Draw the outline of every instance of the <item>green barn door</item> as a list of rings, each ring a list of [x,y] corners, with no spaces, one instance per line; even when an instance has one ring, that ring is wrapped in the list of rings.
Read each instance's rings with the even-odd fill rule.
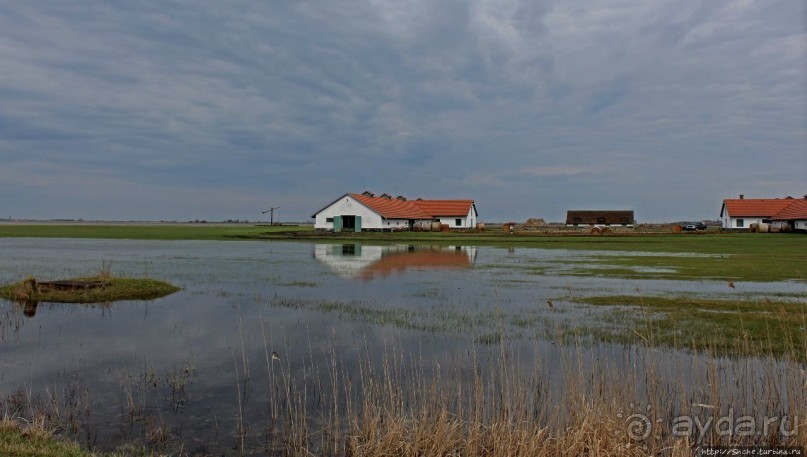
[[[333,221],[334,227],[334,232],[341,232],[342,230],[342,217],[340,216],[335,216]]]
[[[362,229],[361,224],[361,216],[355,216],[355,232],[361,232]]]

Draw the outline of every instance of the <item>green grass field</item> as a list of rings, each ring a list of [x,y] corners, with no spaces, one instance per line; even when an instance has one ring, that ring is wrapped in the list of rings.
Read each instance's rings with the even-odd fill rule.
[[[773,301],[766,299],[747,299],[723,300],[682,296],[676,297],[646,297],[638,296],[608,296],[586,297],[579,300],[584,303],[597,306],[617,307],[611,317],[632,331],[626,333],[623,328],[599,327],[583,328],[575,331],[596,335],[605,340],[641,343],[640,339],[650,344],[712,352],[718,355],[786,356],[803,361],[807,355],[805,332],[807,325],[807,308],[798,300]]]
[[[0,237],[63,238],[164,240],[233,240],[245,237],[254,237],[269,234],[275,232],[287,232],[291,230],[307,230],[303,227],[265,226],[258,226],[246,224],[140,224],[136,223],[106,224],[101,223],[95,224],[88,223],[82,224],[57,224],[47,223],[31,224],[1,223],[0,228]]]

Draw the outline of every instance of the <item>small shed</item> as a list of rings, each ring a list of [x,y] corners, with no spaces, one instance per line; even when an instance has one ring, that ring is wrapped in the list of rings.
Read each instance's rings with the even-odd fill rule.
[[[569,226],[619,226],[632,227],[635,222],[633,210],[571,210],[567,212],[566,225]]]

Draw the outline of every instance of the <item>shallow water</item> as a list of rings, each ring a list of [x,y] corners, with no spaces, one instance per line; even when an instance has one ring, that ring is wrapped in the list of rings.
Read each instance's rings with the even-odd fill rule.
[[[807,283],[739,283],[730,291],[723,281],[664,281],[565,276],[559,265],[565,260],[583,261],[595,255],[618,255],[613,253],[518,248],[339,245],[280,242],[137,241],[56,239],[0,239],[0,283],[16,282],[30,275],[42,281],[94,274],[111,261],[113,275],[158,278],[182,287],[182,291],[155,301],[129,301],[103,305],[39,304],[33,316],[26,318],[20,305],[0,300],[0,399],[22,390],[27,398],[53,399],[71,405],[78,425],[74,435],[91,446],[109,449],[122,442],[153,444],[161,440],[152,433],[155,421],[165,425],[171,441],[189,451],[230,453],[238,443],[236,429],[245,423],[252,448],[260,450],[272,406],[268,377],[283,366],[300,382],[316,384],[322,375],[313,361],[334,356],[347,372],[360,365],[362,358],[377,360],[389,353],[405,353],[408,360],[424,369],[460,367],[470,348],[487,358],[498,351],[497,336],[502,330],[514,340],[527,365],[540,364],[549,384],[562,384],[563,373],[558,368],[564,349],[546,337],[560,326],[602,324],[603,308],[570,303],[574,296],[618,294],[730,296],[737,293],[755,296],[784,292],[807,295]],[[606,365],[617,381],[621,373],[638,373],[637,349],[599,343],[584,350],[588,363]],[[697,366],[699,358],[672,351],[662,351],[660,372],[680,373],[680,366]],[[695,396],[698,388],[693,384],[687,395]],[[1,414],[14,406],[7,401]]]

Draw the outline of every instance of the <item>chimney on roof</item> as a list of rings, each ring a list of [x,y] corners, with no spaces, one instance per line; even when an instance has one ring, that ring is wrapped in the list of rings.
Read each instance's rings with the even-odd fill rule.
[[[740,194],[739,197],[739,199],[744,199],[744,194]]]
[[[390,200],[392,199],[392,196],[386,193],[385,193],[380,196],[380,197],[385,199]]]
[[[401,195],[400,195],[396,197],[398,201],[399,200],[402,201],[406,201],[407,199],[407,198]]]
[[[807,199],[807,195],[806,193],[803,197],[806,201]]]
[[[362,194],[363,196],[370,197],[372,198],[374,195],[372,192],[368,191],[364,191]]]

